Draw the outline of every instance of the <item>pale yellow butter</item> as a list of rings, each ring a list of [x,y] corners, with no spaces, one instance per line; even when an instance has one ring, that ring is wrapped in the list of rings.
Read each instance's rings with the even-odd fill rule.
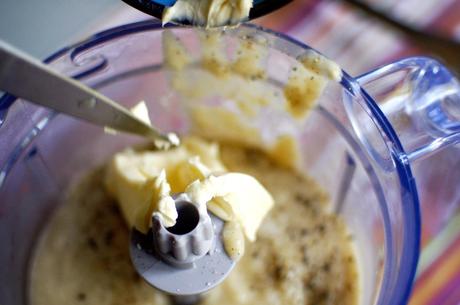
[[[162,217],[165,227],[173,226],[177,218],[177,212],[169,193],[183,192],[186,186],[195,180],[201,178],[203,167],[212,172],[224,172],[225,168],[218,158],[218,146],[195,138],[186,138],[180,147],[166,151],[145,151],[139,152],[129,149],[116,154],[112,159],[108,167],[106,178],[106,184],[108,189],[118,202],[129,226],[134,227],[140,231],[146,233],[150,226],[152,213],[157,212]]]
[[[218,215],[224,214],[224,219],[236,221],[241,224],[246,237],[251,241],[255,241],[257,230],[263,219],[274,204],[273,199],[266,189],[252,176],[240,173],[228,173],[218,176],[210,176],[203,181],[197,180],[190,184],[185,191],[191,200],[200,206],[207,205],[210,211],[214,212]],[[220,198],[216,201],[211,200],[215,198]]]
[[[147,107],[145,103],[145,101],[140,101],[140,102],[130,109],[130,110],[132,114],[143,122],[151,126],[151,123]],[[116,135],[118,133],[115,129],[105,126],[104,128],[104,132],[110,134]]]
[[[174,200],[171,196],[171,189],[169,184],[166,178],[166,173],[163,169],[158,176],[152,180],[154,180],[153,196],[151,202],[150,208],[147,212],[145,217],[145,221],[147,224],[150,220],[151,215],[158,215],[162,220],[165,226],[168,227],[173,226],[176,222],[178,215]]]
[[[241,227],[240,223],[236,221],[230,221],[225,224],[222,234],[225,250],[228,254],[233,260],[237,260],[243,256],[245,248],[245,241],[243,233]]]
[[[202,212],[209,210],[225,221],[236,223],[225,225],[224,244],[230,257],[237,259],[244,253],[244,235],[251,241],[255,240],[257,231],[262,221],[273,205],[273,198],[256,179],[248,175],[240,173],[228,173],[220,160],[218,146],[196,138],[191,137],[184,139],[180,147],[167,151],[136,151],[129,149],[119,153],[114,156],[108,168],[106,179],[106,186],[118,201],[128,225],[146,234],[150,227],[152,215],[158,215],[164,226],[170,227],[175,225],[178,215],[174,200],[171,196],[176,193],[186,193],[191,201]]]

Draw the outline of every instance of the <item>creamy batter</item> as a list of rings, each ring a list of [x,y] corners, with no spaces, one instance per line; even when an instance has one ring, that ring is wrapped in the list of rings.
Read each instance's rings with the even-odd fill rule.
[[[222,139],[261,148],[284,165],[297,168],[300,161],[298,145],[301,129],[301,124],[307,120],[311,111],[318,103],[329,83],[341,81],[342,71],[337,64],[312,50],[305,50],[290,67],[288,75],[281,85],[272,86],[267,73],[270,57],[270,42],[262,36],[240,37],[237,42],[229,43],[222,31],[198,31],[202,52],[198,58],[193,57],[188,49],[173,32],[166,30],[163,33],[163,57],[165,65],[170,71],[170,86],[183,97],[183,103],[190,106],[189,110],[193,123],[194,133],[212,139]],[[269,129],[261,114],[269,112],[277,114],[278,123],[285,126],[270,129],[269,139],[259,131]],[[209,98],[218,96],[222,103],[217,107],[205,103]],[[287,113],[289,115],[290,123],[282,124]],[[234,53],[229,53],[227,49],[232,49]]]
[[[313,51],[307,51],[299,56],[283,87],[275,90],[263,84],[266,77],[264,65],[267,58],[267,43],[244,38],[231,59],[224,53],[225,45],[219,32],[204,32],[199,35],[204,50],[198,61],[189,57],[187,49],[171,32],[165,30],[163,38],[163,51],[165,66],[170,69],[172,87],[191,103],[190,111],[194,134],[222,141],[221,145],[203,142],[199,146],[185,140],[172,154],[177,154],[174,158],[162,156],[147,159],[141,154],[150,155],[150,151],[126,151],[107,165],[90,173],[77,184],[69,194],[68,200],[51,220],[38,249],[31,277],[31,303],[37,305],[72,304],[169,304],[169,299],[146,284],[136,273],[131,264],[128,251],[129,226],[133,226],[144,232],[148,229],[151,212],[159,213],[167,226],[173,225],[177,216],[170,196],[170,192],[185,191],[199,200],[206,189],[213,191],[204,194],[209,197],[219,194],[227,194],[229,186],[236,185],[235,191],[249,185],[261,191],[249,193],[251,200],[268,202],[262,212],[255,218],[244,212],[243,196],[232,202],[231,208],[240,212],[226,215],[229,207],[218,200],[208,205],[209,210],[228,222],[223,233],[226,249],[229,255],[240,258],[236,268],[222,284],[203,297],[202,304],[236,305],[273,304],[357,304],[358,278],[351,237],[341,219],[327,211],[328,198],[312,179],[298,174],[296,170],[300,158],[295,133],[298,129],[271,130],[273,137],[268,141],[253,123],[256,116],[266,107],[281,104],[286,112],[297,120],[304,120],[317,102],[328,82],[341,80],[341,71],[337,65]],[[211,107],[200,103],[201,99],[216,93],[228,101],[231,107]],[[230,173],[227,180],[218,177],[207,179],[212,172]],[[230,4],[238,1],[202,1],[208,4],[215,3]],[[178,7],[194,1],[178,0]],[[241,257],[242,251],[231,251],[245,247],[246,254]],[[233,172],[243,176],[234,179]],[[132,202],[141,203],[133,209]],[[199,183],[191,184],[198,177]]]
[[[246,20],[249,16],[249,12],[252,6],[252,0],[178,0],[173,6],[165,9],[163,13],[162,20],[163,24],[173,21],[187,20],[190,24],[210,27],[215,27],[227,25],[234,25]]]
[[[257,232],[257,240],[253,243],[247,243],[246,253],[226,280],[203,298],[202,304],[236,305],[241,304],[357,304],[358,278],[352,246],[351,238],[340,218],[326,212],[327,196],[311,179],[302,177],[294,172],[276,164],[264,154],[256,150],[229,145],[221,145],[221,160],[229,171],[247,173],[260,181],[273,196],[275,204]],[[52,218],[37,252],[31,276],[31,304],[37,305],[88,304],[152,304],[157,305],[168,304],[168,298],[147,285],[136,273],[131,264],[128,251],[128,229],[118,206],[105,190],[104,183],[107,168],[99,168],[82,178],[69,194],[67,201]]]

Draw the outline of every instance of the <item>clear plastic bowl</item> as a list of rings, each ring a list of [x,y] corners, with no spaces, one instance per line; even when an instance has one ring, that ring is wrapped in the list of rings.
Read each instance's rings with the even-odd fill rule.
[[[450,116],[444,99],[449,98],[458,112],[458,83],[445,68],[432,60],[424,58],[412,58],[382,68],[355,79],[344,73],[340,82],[331,83],[306,121],[301,123],[277,110],[262,113],[253,121],[268,137],[277,135],[282,128],[293,129],[300,144],[302,159],[301,168],[312,176],[330,194],[332,201],[331,209],[344,218],[354,236],[360,271],[360,304],[398,305],[407,303],[419,255],[420,231],[420,205],[411,166],[421,176],[417,182],[422,200],[431,194],[427,189],[441,167],[444,174],[458,181],[460,160],[458,151],[459,133],[457,117]],[[104,161],[117,150],[142,140],[128,135],[109,136],[100,128],[5,95],[0,101],[0,245],[0,304],[28,304],[28,276],[34,248],[41,231],[54,209],[61,203],[65,191],[76,177]],[[164,130],[173,130],[183,134],[191,130],[187,108],[170,85],[163,61],[161,33],[165,30],[157,23],[149,21],[122,26],[100,33],[80,43],[57,52],[46,61],[55,69],[79,79],[126,106],[131,106],[144,99],[150,108],[152,122]],[[281,88],[286,81],[289,69],[295,62],[296,57],[310,47],[288,37],[249,24],[225,31],[229,53],[244,39],[268,41],[269,53],[266,69],[270,86]],[[442,223],[454,205],[448,196],[457,196],[458,191],[454,185],[446,185],[441,192],[447,199],[432,209],[439,213],[436,225]],[[171,28],[197,58],[201,51],[196,31],[188,28]],[[439,150],[445,148],[437,155],[448,162],[435,167],[426,162],[414,162]],[[451,84],[450,95],[434,94],[436,87]],[[426,115],[428,107],[415,107],[421,101],[439,110],[430,117]],[[427,120],[428,124],[420,124],[420,116]]]

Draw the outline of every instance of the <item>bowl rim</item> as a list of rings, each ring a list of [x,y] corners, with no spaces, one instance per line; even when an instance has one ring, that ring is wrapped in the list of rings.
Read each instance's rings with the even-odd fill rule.
[[[404,242],[395,282],[391,283],[384,277],[380,291],[392,291],[391,295],[378,298],[377,304],[384,305],[389,304],[402,305],[407,304],[413,285],[420,252],[420,237],[421,225],[419,201],[414,177],[413,177],[409,161],[401,143],[395,131],[390,123],[371,96],[363,89],[359,85],[356,79],[343,71],[343,75],[340,84],[351,93],[360,95],[374,118],[381,128],[384,134],[392,143],[391,154],[399,179],[401,191],[402,210],[404,214]],[[122,25],[99,32],[82,41],[72,44],[57,51],[46,58],[43,62],[49,64],[68,52],[72,60],[87,49],[113,39],[132,34],[141,32],[166,28],[175,28],[179,26],[169,24],[162,26],[161,22],[154,20],[148,20]],[[36,125],[40,127],[29,132],[12,151],[5,164],[0,167],[0,191],[9,172],[27,147],[57,113],[51,111]],[[258,30],[286,41],[304,49],[313,49],[308,45],[282,33],[249,23],[245,23],[240,26]],[[16,97],[5,93],[0,99],[0,130],[10,107],[14,104]],[[93,73],[105,67],[108,62],[103,61],[90,69],[71,76],[76,79],[80,79]],[[387,247],[386,252],[392,253],[392,243],[391,238],[385,242]],[[385,268],[384,274],[386,274],[389,268]]]

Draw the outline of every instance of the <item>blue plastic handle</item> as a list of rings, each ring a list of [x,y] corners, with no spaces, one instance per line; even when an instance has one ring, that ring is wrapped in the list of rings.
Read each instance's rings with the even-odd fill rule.
[[[149,0],[152,2],[165,6],[170,6],[174,5],[177,0]]]
[[[0,99],[0,127],[2,126],[5,120],[9,109],[16,99],[17,98],[9,94],[4,94]]]

